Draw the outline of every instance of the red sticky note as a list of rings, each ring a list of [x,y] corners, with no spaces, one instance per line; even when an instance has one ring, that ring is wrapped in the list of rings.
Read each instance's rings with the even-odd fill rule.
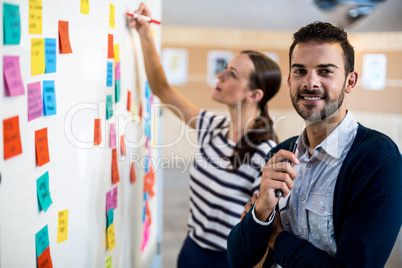
[[[39,256],[37,260],[38,268],[53,268],[52,263],[52,261],[50,253],[50,247],[47,247],[40,256]]]
[[[130,111],[131,111],[131,93],[128,89],[127,98],[127,110]]]
[[[114,59],[114,51],[113,36],[112,34],[108,34],[108,58],[113,59]]]
[[[101,119],[95,119],[94,134],[94,145],[98,145],[100,144],[102,140],[101,131]]]
[[[72,51],[69,38],[69,22],[67,21],[60,21],[58,22],[59,36],[59,49],[61,54],[65,54],[72,53]]]
[[[117,150],[118,149],[114,148],[112,150],[112,183],[115,184],[119,182],[120,181],[118,168],[117,161]]]
[[[41,166],[49,162],[50,161],[49,157],[48,140],[47,132],[47,128],[44,128],[39,130],[35,131],[35,137],[36,157],[37,163],[40,167]]]
[[[19,122],[19,116],[9,118],[3,120],[3,144],[4,160],[6,160],[17,155],[22,153],[22,149],[20,133]]]
[[[3,72],[5,83],[5,95],[8,96],[15,96],[24,95],[25,93],[24,86],[21,75],[20,68],[19,60],[19,56],[3,56]]]
[[[135,172],[134,163],[133,161],[130,165],[130,179],[132,184],[134,184],[136,181],[136,177]]]
[[[120,138],[120,145],[121,153],[122,155],[126,155],[125,139],[124,135],[123,134]]]
[[[36,82],[27,85],[28,97],[28,121],[30,121],[34,119],[42,116],[43,112],[43,102],[41,90],[41,82]]]

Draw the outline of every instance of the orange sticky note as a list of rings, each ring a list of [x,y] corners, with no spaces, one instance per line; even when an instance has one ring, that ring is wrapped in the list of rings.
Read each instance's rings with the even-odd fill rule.
[[[44,128],[39,130],[35,131],[35,138],[36,156],[36,160],[38,165],[41,166],[49,162],[50,161],[49,157],[48,140],[47,132],[47,128]]]
[[[67,21],[60,21],[58,22],[59,36],[59,49],[61,54],[65,54],[72,53],[72,51],[69,38],[69,22]]]
[[[125,139],[124,135],[123,134],[120,138],[120,143],[121,153],[122,155],[126,155]]]
[[[22,149],[20,133],[19,122],[19,116],[9,118],[3,120],[3,144],[4,160],[6,160],[17,155],[22,153]]]
[[[127,110],[130,111],[131,111],[131,93],[128,89],[127,98]]]
[[[94,145],[98,145],[100,144],[102,140],[101,131],[101,119],[95,119],[94,136]]]
[[[118,149],[114,148],[112,150],[112,183],[115,184],[119,182],[120,181],[118,168],[117,159],[117,150]]]
[[[52,263],[52,261],[50,253],[50,247],[47,247],[40,256],[39,256],[37,260],[38,268],[53,268]]]
[[[108,58],[113,59],[114,57],[114,49],[113,40],[113,36],[112,34],[108,34]]]
[[[130,179],[132,184],[134,184],[136,181],[136,177],[135,172],[134,163],[133,161],[130,165]]]

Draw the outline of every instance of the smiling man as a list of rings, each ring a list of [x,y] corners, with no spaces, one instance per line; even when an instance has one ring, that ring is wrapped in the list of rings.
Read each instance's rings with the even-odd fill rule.
[[[263,169],[259,197],[240,223],[235,226],[228,237],[228,257],[232,267],[251,267],[257,264],[269,247],[268,256],[263,267],[279,266],[284,267],[383,267],[391,252],[402,223],[402,159],[397,147],[390,138],[381,133],[367,128],[356,122],[351,112],[346,107],[347,96],[352,92],[358,79],[358,75],[354,70],[354,50],[348,41],[346,31],[328,23],[316,22],[304,27],[294,34],[294,40],[289,52],[290,70],[288,85],[292,103],[297,113],[305,120],[306,126],[300,136],[292,138],[280,144],[270,152],[270,159]],[[295,140],[297,144],[296,154],[287,151],[289,144]],[[283,198],[274,193],[279,189],[283,191]],[[289,158],[291,164],[282,161]]]

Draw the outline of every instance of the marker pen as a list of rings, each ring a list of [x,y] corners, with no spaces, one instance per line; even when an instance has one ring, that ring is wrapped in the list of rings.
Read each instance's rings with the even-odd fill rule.
[[[139,17],[140,16],[145,20],[151,23],[154,23],[160,25],[161,23],[161,22],[150,18],[150,17],[134,13],[135,14],[133,14],[126,12],[125,14],[126,16],[133,17],[135,19]]]
[[[297,143],[295,141],[290,144],[289,152],[290,151],[294,154],[296,150],[297,146]],[[275,192],[276,196],[278,197],[282,197],[283,195],[283,191],[281,189],[277,189]],[[287,162],[292,165],[292,162],[290,160],[286,159],[285,159],[281,162]]]

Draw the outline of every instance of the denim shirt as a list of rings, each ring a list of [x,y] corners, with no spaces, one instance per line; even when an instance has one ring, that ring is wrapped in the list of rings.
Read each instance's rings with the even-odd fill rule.
[[[279,202],[279,208],[282,224],[285,230],[297,236],[310,242],[316,247],[325,251],[330,255],[334,256],[336,252],[336,245],[334,237],[333,214],[333,201],[335,184],[342,164],[356,136],[358,125],[349,110],[344,119],[330,134],[325,140],[314,149],[314,154],[310,157],[308,153],[308,148],[306,145],[307,137],[305,129],[297,140],[298,155],[299,165],[293,166],[298,175],[294,180],[294,187],[286,198],[281,198]]]

